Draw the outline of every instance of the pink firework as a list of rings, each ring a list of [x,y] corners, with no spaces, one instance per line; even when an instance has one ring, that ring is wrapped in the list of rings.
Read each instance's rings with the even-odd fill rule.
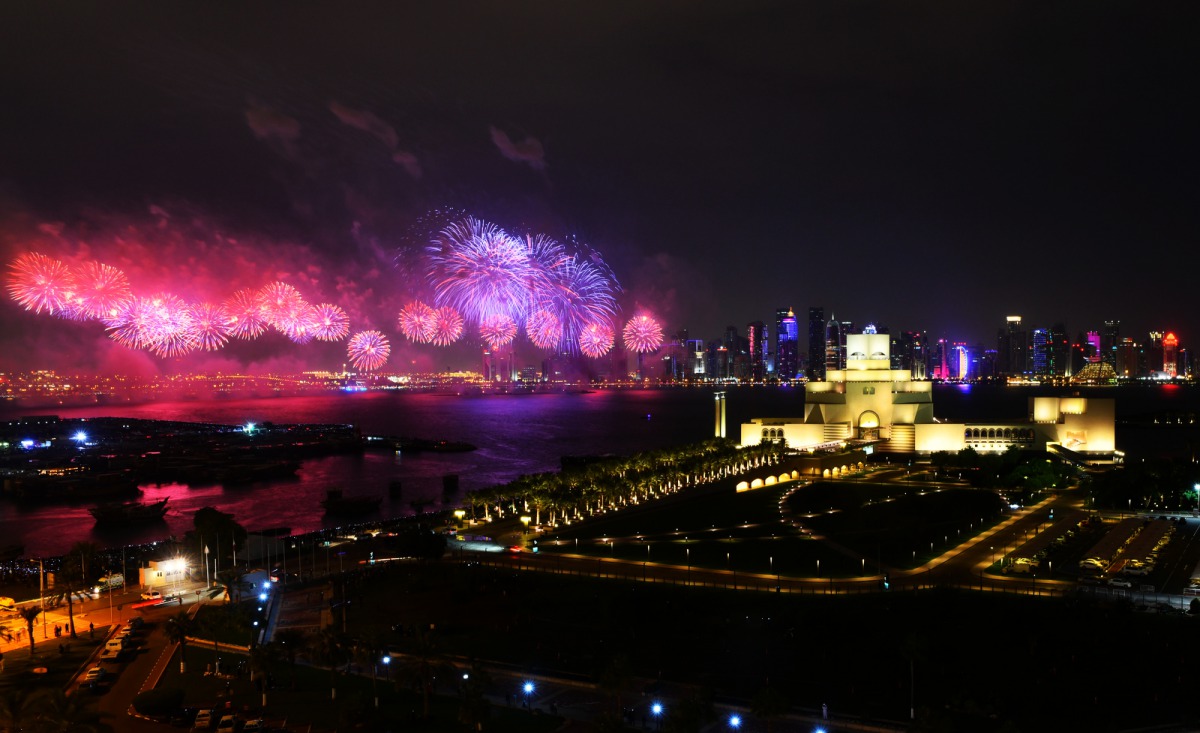
[[[349,331],[349,317],[341,307],[328,303],[322,303],[315,307],[317,322],[315,336],[318,340],[327,341],[337,341],[346,337]]]
[[[228,313],[220,306],[208,303],[201,303],[191,307],[190,311],[191,325],[191,335],[196,348],[209,351],[219,350],[228,342],[230,318]]]
[[[453,307],[444,306],[437,309],[435,315],[435,321],[434,334],[431,341],[436,346],[446,346],[457,341],[462,336],[464,321],[460,314]]]
[[[307,309],[311,307],[296,288],[284,282],[277,281],[264,286],[259,292],[259,297],[268,324],[290,337],[295,330],[304,326],[302,320],[307,313]]]
[[[179,297],[172,294],[164,293],[150,298],[150,314],[146,322],[147,340],[147,347],[154,354],[164,358],[181,356],[195,349],[198,345],[193,334],[192,325],[191,307]]]
[[[511,342],[516,335],[518,328],[512,318],[505,314],[492,314],[484,318],[479,325],[480,334],[489,344],[493,349]]]
[[[631,351],[639,353],[649,353],[657,350],[661,344],[663,339],[662,327],[651,317],[644,315],[638,315],[627,322],[623,330],[623,336],[626,347]]]
[[[526,320],[525,327],[526,333],[530,341],[539,348],[546,349],[553,349],[557,347],[563,335],[562,324],[554,313],[544,309],[536,311]]]
[[[320,327],[319,315],[315,307],[305,302],[302,307],[293,313],[286,319],[274,324],[276,328],[294,343],[301,344],[307,344],[315,338]]]
[[[117,268],[95,261],[89,261],[74,270],[74,277],[77,289],[76,298],[87,318],[105,319],[119,313],[120,309],[133,297],[128,279],[124,272]]]
[[[437,312],[430,306],[420,301],[414,300],[405,305],[398,315],[398,326],[406,337],[416,343],[429,343],[434,337],[437,326]]]
[[[349,341],[347,351],[348,357],[357,370],[372,371],[385,364],[390,354],[390,345],[388,340],[380,331],[363,331],[352,336]]]
[[[61,261],[35,252],[22,255],[9,265],[10,272],[7,288],[11,298],[27,310],[37,313],[44,311],[50,314],[58,313],[68,306],[76,290],[74,277],[69,267]]]
[[[614,342],[614,333],[612,327],[605,323],[590,323],[584,326],[579,337],[579,343],[580,351],[586,356],[594,358],[601,357],[612,349]]]
[[[242,289],[237,291],[228,299],[224,302],[223,307],[229,317],[229,334],[234,337],[247,340],[256,338],[264,332],[267,326],[265,307],[258,291],[251,289]]]

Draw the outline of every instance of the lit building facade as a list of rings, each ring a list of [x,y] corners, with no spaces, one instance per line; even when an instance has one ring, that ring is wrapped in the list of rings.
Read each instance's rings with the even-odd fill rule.
[[[944,423],[934,420],[932,382],[913,380],[909,369],[891,369],[889,337],[885,334],[854,334],[847,336],[847,368],[828,371],[826,381],[806,384],[805,415],[797,418],[757,418],[741,425],[741,445],[755,445],[765,440],[784,440],[791,448],[814,448],[850,441],[872,442],[877,452],[903,454],[926,454],[938,451],[958,451],[970,446],[980,451],[999,452],[1013,446],[1044,449],[1053,444],[1077,453],[1111,457],[1115,447],[1115,407],[1112,399],[1037,397],[1030,399],[1030,420],[1017,423]]]
[[[794,311],[790,308],[776,310],[776,346],[775,373],[780,380],[793,380],[799,377],[798,326]]]

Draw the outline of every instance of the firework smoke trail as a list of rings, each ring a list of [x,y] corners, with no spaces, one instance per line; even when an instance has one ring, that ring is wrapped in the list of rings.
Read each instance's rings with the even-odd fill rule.
[[[538,285],[542,273],[532,265],[524,242],[514,238],[495,225],[472,218],[467,218],[442,230],[427,249],[428,271],[438,305],[451,305],[467,320],[480,322],[488,315],[505,314],[514,320],[523,318],[528,309],[531,290]]]
[[[548,350],[557,348],[562,340],[563,334],[563,328],[557,316],[546,310],[537,310],[526,320],[525,331],[530,341],[537,347]]]
[[[390,355],[390,344],[388,340],[381,332],[372,330],[356,333],[350,338],[347,349],[347,354],[350,361],[357,369],[365,371],[372,371],[384,365]]]
[[[479,324],[480,335],[488,342],[491,348],[495,349],[511,342],[516,336],[518,328],[514,320],[506,314],[499,313],[487,316]]]
[[[434,332],[431,342],[438,346],[446,346],[457,341],[463,334],[464,320],[454,308],[447,306],[436,309]]]
[[[236,338],[247,340],[252,340],[264,333],[267,327],[266,316],[266,309],[258,291],[251,289],[242,289],[237,291],[228,299],[224,303],[224,308],[230,317],[230,335]]]
[[[651,317],[644,315],[637,315],[625,324],[623,331],[624,343],[629,350],[639,353],[649,353],[657,350],[661,344],[663,339],[662,327]]]
[[[607,323],[589,323],[583,327],[579,340],[580,351],[586,356],[593,358],[601,357],[610,351],[614,344],[614,335],[613,328]]]
[[[338,341],[346,337],[349,332],[349,317],[341,307],[328,303],[322,303],[314,307],[317,319],[317,325],[314,334],[317,339],[323,341]]]
[[[416,343],[428,343],[433,339],[437,329],[437,312],[430,306],[418,300],[410,302],[402,308],[398,316],[398,326],[406,337]]]
[[[208,351],[215,351],[220,349],[228,342],[230,317],[223,307],[208,303],[202,303],[190,307],[191,331],[191,337],[195,344],[196,348]]]
[[[44,311],[50,314],[59,313],[67,306],[76,289],[73,273],[67,265],[56,259],[34,252],[22,255],[9,265],[10,271],[7,288],[12,298],[24,308],[38,314]]]

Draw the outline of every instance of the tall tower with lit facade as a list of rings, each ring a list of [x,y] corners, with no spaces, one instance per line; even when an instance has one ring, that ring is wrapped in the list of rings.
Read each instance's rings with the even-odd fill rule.
[[[1177,363],[1178,341],[1176,335],[1172,332],[1167,332],[1162,340],[1163,354],[1163,372],[1170,378],[1174,378],[1178,375]]]
[[[760,382],[764,380],[766,374],[764,353],[767,342],[766,325],[761,321],[755,321],[747,324],[747,332],[746,336],[749,347],[750,380],[756,382]]]
[[[775,373],[780,380],[795,380],[798,376],[798,324],[793,310],[789,307],[776,310],[776,350]]]
[[[825,330],[825,372],[843,369],[845,357],[845,334],[843,330],[843,323],[838,321],[834,315],[827,323]]]
[[[1101,361],[1107,362],[1116,369],[1116,354],[1118,346],[1120,343],[1120,320],[1105,320],[1103,330],[1101,331],[1100,354]]]
[[[998,355],[1001,362],[999,366],[1002,376],[1018,376],[1029,370],[1028,359],[1029,350],[1027,342],[1028,338],[1027,334],[1023,328],[1021,316],[1006,316],[1006,328],[1000,331],[998,342]]]
[[[823,307],[810,307],[808,311],[808,333],[807,376],[810,381],[824,381],[826,373],[825,368],[825,323]]]

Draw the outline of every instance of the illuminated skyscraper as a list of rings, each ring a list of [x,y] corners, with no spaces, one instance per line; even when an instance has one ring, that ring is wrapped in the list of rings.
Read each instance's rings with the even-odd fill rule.
[[[810,307],[808,313],[808,337],[807,376],[810,381],[825,381],[825,330],[826,326],[824,316],[823,307]]]
[[[1003,376],[1017,376],[1023,374],[1029,370],[1028,359],[1028,335],[1023,329],[1021,316],[1007,316],[1006,321],[1006,328],[1000,331],[998,341],[998,353],[1001,360],[1000,368]]]
[[[1162,341],[1163,351],[1163,370],[1169,378],[1174,378],[1178,375],[1177,362],[1178,340],[1176,336],[1173,332],[1167,332]]]
[[[1051,365],[1052,361],[1050,353],[1052,344],[1052,339],[1048,330],[1043,328],[1038,328],[1033,330],[1032,347],[1032,370],[1035,375],[1042,376],[1047,376],[1051,374]]]
[[[1100,351],[1101,360],[1108,363],[1116,369],[1116,355],[1117,347],[1120,342],[1120,320],[1106,320],[1101,334]]]
[[[842,329],[842,324],[833,317],[827,322],[825,330],[825,372],[844,369],[844,351],[845,335]]]
[[[764,354],[767,342],[767,336],[765,324],[761,321],[755,321],[747,324],[747,338],[749,349],[749,361],[750,371],[749,378],[755,382],[762,382],[766,375]]]
[[[798,378],[798,327],[795,315],[791,308],[781,309],[776,310],[776,348],[775,373],[780,380],[792,380]]]

